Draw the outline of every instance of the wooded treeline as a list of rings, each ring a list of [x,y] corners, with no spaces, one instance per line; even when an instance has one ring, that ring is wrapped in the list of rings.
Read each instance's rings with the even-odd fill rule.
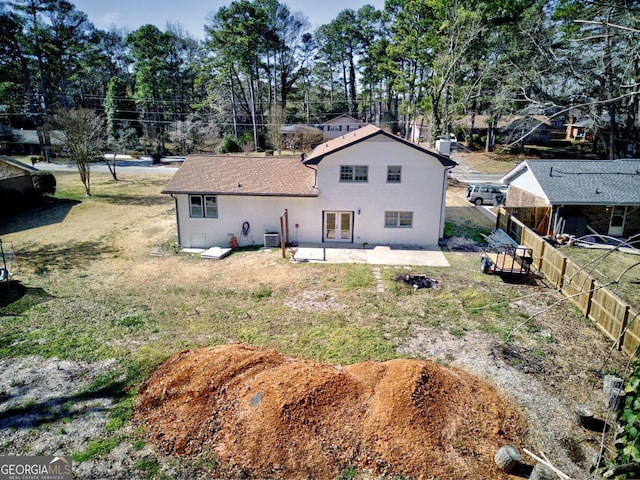
[[[382,11],[367,5],[357,10],[345,9],[331,22],[311,32],[307,18],[277,0],[235,0],[203,19],[206,40],[198,41],[178,24],[168,24],[164,31],[150,24],[133,31],[96,29],[84,13],[65,0],[17,0],[0,3],[0,123],[32,128],[47,125],[58,111],[82,108],[105,114],[108,137],[113,149],[141,149],[158,154],[213,150],[222,140],[248,148],[274,148],[274,130],[289,123],[319,124],[343,112],[406,135],[409,123],[419,116],[428,128],[427,141],[452,131],[467,138],[477,116],[488,116],[488,135],[500,119],[511,114],[544,114],[564,121],[569,114],[593,121],[596,138],[611,157],[623,156],[638,140],[638,87],[640,80],[639,37],[640,1],[606,0],[595,2],[588,0],[387,0]]]

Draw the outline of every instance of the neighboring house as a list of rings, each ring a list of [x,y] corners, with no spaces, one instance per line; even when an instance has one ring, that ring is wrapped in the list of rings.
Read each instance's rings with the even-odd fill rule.
[[[457,144],[457,135],[453,132],[449,132],[445,135],[442,135],[432,138],[431,125],[428,120],[422,115],[417,115],[411,121],[408,126],[408,133],[407,137],[414,143],[429,144],[435,144],[436,151],[446,156],[448,156],[453,145]],[[445,149],[441,149],[440,142],[446,143]]]
[[[594,136],[595,128],[595,123],[592,119],[586,118],[579,121],[578,122],[574,116],[570,116],[567,124],[565,125],[566,129],[566,139],[579,141],[592,140]]]
[[[508,212],[542,235],[565,233],[580,236],[591,233],[614,236],[629,236],[640,233],[640,159],[623,159],[619,160],[529,160],[522,162],[504,176],[501,181],[509,186],[505,206]]]
[[[13,137],[13,133],[12,128],[4,125],[0,124],[0,147],[5,144],[11,141]]]
[[[0,190],[14,190],[19,192],[24,195],[34,188],[32,174],[39,172],[39,170],[7,156],[0,156]]]
[[[413,119],[409,125],[409,133],[408,138],[414,143],[425,143],[430,141],[430,126],[422,115],[418,115]]]
[[[268,243],[263,235],[280,231],[280,219],[286,209],[291,243],[342,243],[404,245],[436,245],[443,233],[445,200],[448,172],[457,163],[372,126],[367,126],[316,147],[306,159],[284,157],[189,156],[162,192],[175,198],[179,244],[183,247],[227,246],[233,235],[241,246]]]
[[[16,211],[32,200],[33,194],[35,187],[32,174],[38,172],[38,170],[6,156],[0,156],[0,214]]]
[[[21,129],[0,125],[0,153],[12,155],[39,155],[42,153],[38,130]],[[63,136],[61,131],[51,131],[50,133],[42,130],[43,142],[54,148],[60,148],[63,143],[60,139]]]
[[[523,116],[518,116],[511,119],[506,119],[507,123],[501,126],[499,132],[504,142],[509,143],[519,140],[520,145],[528,144],[549,145],[551,141],[551,133],[554,127],[548,117],[541,115],[527,115]]]
[[[343,114],[324,123],[322,126],[323,135],[325,140],[333,139],[363,127],[365,123],[347,114]]]
[[[520,115],[516,116],[502,116],[494,126],[496,134],[500,137],[501,143],[509,143],[517,140],[522,137],[520,144],[541,144],[546,145],[550,143],[553,138],[563,138],[563,119],[551,119],[544,115]],[[486,136],[492,120],[491,116],[478,114],[476,115],[468,115],[455,122],[456,128],[474,135]]]

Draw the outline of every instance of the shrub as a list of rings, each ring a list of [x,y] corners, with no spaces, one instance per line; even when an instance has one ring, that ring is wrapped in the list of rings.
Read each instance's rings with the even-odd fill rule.
[[[228,134],[223,137],[222,141],[217,150],[220,154],[241,152],[242,150],[238,141],[233,135]]]
[[[635,465],[633,471],[629,472],[629,475],[633,474],[634,479],[640,471],[640,448],[638,444],[640,439],[640,361],[636,360],[634,364],[634,369],[632,373],[628,378],[624,390],[626,394],[625,399],[625,406],[618,414],[618,425],[616,429],[614,446],[615,452],[611,459],[609,467],[614,469],[616,466]],[[616,478],[627,478],[627,476],[621,477],[616,476]]]
[[[54,195],[56,190],[56,179],[54,175],[50,172],[42,171],[43,172],[34,173],[32,176],[34,187],[42,194]]]

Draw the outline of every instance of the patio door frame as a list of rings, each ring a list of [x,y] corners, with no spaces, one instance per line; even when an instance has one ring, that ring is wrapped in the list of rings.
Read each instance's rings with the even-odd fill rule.
[[[328,210],[323,212],[323,229],[322,242],[332,242],[353,243],[353,229],[354,211],[344,211]],[[334,229],[329,229],[332,223],[333,223]],[[345,228],[345,222],[347,225]]]
[[[609,226],[608,235],[613,236],[623,236],[628,210],[628,206],[616,205],[617,206],[612,206],[611,211],[610,222]],[[614,218],[616,218],[615,225],[614,224]]]

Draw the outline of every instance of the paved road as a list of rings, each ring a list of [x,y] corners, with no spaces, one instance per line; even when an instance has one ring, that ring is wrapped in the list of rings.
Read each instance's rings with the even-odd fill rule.
[[[139,159],[116,159],[116,172],[127,173],[144,173],[173,174],[179,168],[180,162],[167,162],[159,164],[153,164],[151,159],[143,157]],[[459,163],[451,172],[451,176],[461,182],[468,183],[498,183],[502,175],[498,174],[485,174],[471,168],[465,161],[463,157],[456,152],[452,152],[451,159]],[[73,163],[66,163],[64,164],[40,162],[35,165],[36,168],[53,172],[58,171],[77,171],[77,166]],[[104,162],[91,164],[91,171],[98,172],[109,172],[108,168]]]
[[[154,164],[151,159],[142,157],[141,159],[132,159],[116,160],[116,174],[121,173],[138,173],[173,174],[178,168],[180,164],[175,162],[168,163]],[[77,172],[76,164],[71,162],[62,164],[58,163],[52,163],[40,162],[35,164],[36,169],[54,172]],[[92,163],[90,168],[92,172],[109,172],[107,165],[101,161],[96,163]]]

